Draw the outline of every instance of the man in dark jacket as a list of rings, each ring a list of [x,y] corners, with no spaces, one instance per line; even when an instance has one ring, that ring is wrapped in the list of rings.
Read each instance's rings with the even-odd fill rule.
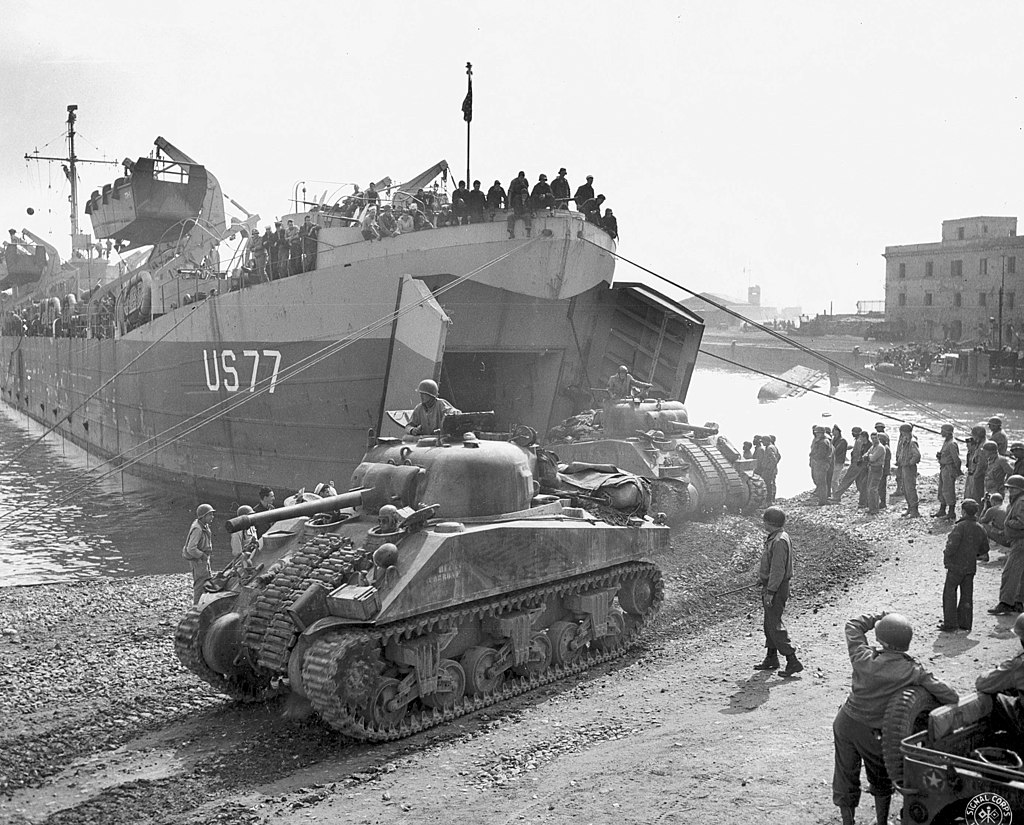
[[[833,802],[840,810],[843,825],[853,825],[855,812],[860,798],[860,770],[863,762],[875,801],[877,823],[887,823],[893,788],[882,754],[881,731],[887,706],[892,698],[908,687],[922,686],[942,704],[955,704],[960,698],[950,686],[938,680],[907,653],[914,632],[909,621],[899,614],[883,612],[861,616],[847,621],[845,634],[853,672],[851,693],[835,718],[833,725],[835,756],[833,783]],[[873,628],[882,650],[872,648],[868,643],[866,634]]]
[[[783,653],[787,661],[786,667],[779,675],[791,676],[803,670],[782,619],[783,612],[789,593],[790,583],[793,573],[792,543],[788,533],[784,530],[785,514],[780,508],[770,507],[764,512],[763,522],[767,535],[760,563],[758,580],[761,587],[764,612],[763,626],[767,651],[765,659],[754,668],[758,670],[774,670],[780,667],[778,653]]]
[[[605,195],[601,194],[594,198],[592,198],[583,203],[580,209],[583,213],[587,222],[600,226],[602,218],[601,211],[601,207],[605,199]]]
[[[1020,442],[1015,442],[1009,446],[1010,457],[1013,462],[1013,474],[1024,475],[1024,443]]]
[[[473,189],[468,192],[465,197],[469,222],[472,223],[482,223],[484,219],[484,215],[486,206],[486,197],[481,188],[481,183],[478,179],[473,182]]]
[[[558,175],[550,184],[552,193],[554,198],[554,209],[567,209],[570,198],[570,185],[566,177],[567,171],[563,166],[559,171]]]
[[[1003,662],[989,673],[977,678],[975,687],[979,694],[988,694],[993,696],[993,720],[990,726],[993,730],[1005,729],[1011,732],[1017,741],[1024,739],[1024,708],[1021,704],[1020,696],[1024,694],[1024,653],[1019,653],[1013,658]],[[1011,630],[1021,641],[1024,647],[1024,614],[1016,618]]]
[[[456,224],[464,224],[468,223],[468,206],[467,197],[469,194],[465,181],[459,181],[456,189],[453,193],[451,198],[452,212]]]
[[[507,207],[508,199],[505,190],[501,185],[499,180],[495,180],[494,185],[489,188],[486,197],[487,205],[491,221],[493,221],[495,215],[498,210]]]
[[[1010,501],[1004,525],[1004,532],[1010,544],[1002,573],[999,594],[999,601],[996,606],[987,611],[994,615],[1007,615],[1024,611],[1024,476],[1012,475],[1006,480],[1005,489]]]
[[[592,185],[594,179],[592,175],[586,176],[586,183],[577,188],[573,198],[576,204],[577,210],[583,212],[582,206],[589,200],[595,197],[595,191]]]
[[[547,176],[544,174],[540,174],[537,182],[533,188],[531,195],[531,202],[534,209],[554,209],[554,199],[551,187],[547,181]]]
[[[607,209],[601,219],[601,226],[609,235],[613,240],[617,240],[618,236],[618,228],[617,219],[614,215],[612,209]]]
[[[963,500],[961,507],[963,515],[948,536],[944,553],[944,565],[947,572],[942,597],[943,620],[939,625],[940,632],[953,632],[958,629],[970,631],[973,624],[973,583],[977,568],[977,560],[989,554],[989,540],[985,530],[977,522],[979,503],[969,498]]]

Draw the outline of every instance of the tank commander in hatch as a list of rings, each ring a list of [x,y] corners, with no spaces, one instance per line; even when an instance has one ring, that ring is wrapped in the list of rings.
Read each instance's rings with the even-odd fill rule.
[[[448,402],[440,397],[437,383],[430,379],[425,379],[419,383],[417,388],[421,401],[414,409],[409,422],[409,433],[414,436],[429,435],[440,430],[443,417],[450,414],[457,414],[461,412]]]
[[[621,365],[618,369],[617,374],[611,376],[608,380],[608,391],[612,399],[632,398],[635,394],[633,390],[650,389],[652,385],[650,383],[639,381],[632,376],[625,365]]]

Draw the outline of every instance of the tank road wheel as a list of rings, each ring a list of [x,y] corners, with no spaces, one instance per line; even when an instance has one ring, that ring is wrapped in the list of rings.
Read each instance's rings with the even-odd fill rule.
[[[466,689],[470,695],[483,695],[493,692],[498,689],[504,680],[504,672],[496,673],[490,672],[494,666],[496,659],[496,650],[480,646],[471,648],[462,656],[462,666],[465,672],[466,684]]]
[[[377,681],[372,690],[364,714],[364,718],[367,724],[374,727],[387,729],[397,727],[405,715],[407,708],[406,703],[394,709],[387,708],[389,704],[398,695],[400,683],[396,678],[383,677]]]
[[[552,645],[550,639],[544,632],[534,634],[532,638],[528,661],[522,665],[514,668],[515,673],[520,676],[528,678],[540,677],[550,667],[552,659]]]
[[[609,633],[597,639],[595,643],[598,650],[604,653],[610,653],[614,652],[622,647],[626,628],[625,618],[622,612],[618,611],[614,611],[609,616]]]
[[[637,616],[645,616],[650,610],[654,601],[654,583],[646,577],[635,576],[624,581],[618,592],[619,605],[627,613]]]
[[[553,661],[558,665],[568,665],[573,663],[578,657],[580,653],[580,648],[573,649],[571,645],[576,639],[579,633],[579,629],[577,624],[565,621],[556,621],[549,627],[547,634],[552,650]]]
[[[455,707],[464,695],[466,687],[466,674],[461,665],[455,660],[445,659],[440,662],[438,669],[439,679],[445,680],[450,683],[450,687],[443,687],[438,683],[438,690],[433,693],[421,697],[425,705],[441,710],[447,710]]]

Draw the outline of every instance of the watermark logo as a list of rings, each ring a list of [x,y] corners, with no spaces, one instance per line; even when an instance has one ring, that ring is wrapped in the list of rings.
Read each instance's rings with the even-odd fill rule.
[[[1005,798],[995,793],[986,792],[974,796],[969,802],[965,810],[965,825],[1011,825],[1013,819],[1011,807]]]

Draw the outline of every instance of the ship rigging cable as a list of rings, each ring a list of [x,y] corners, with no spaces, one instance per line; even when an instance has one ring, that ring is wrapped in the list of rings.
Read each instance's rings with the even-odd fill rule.
[[[793,340],[779,332],[744,316],[740,313],[703,295],[699,294],[644,266],[583,237],[584,241],[633,266],[687,293],[781,341],[841,371],[850,377],[870,384],[932,416],[943,418],[943,413],[900,391],[890,388],[866,375],[818,352],[804,344]]]
[[[16,515],[62,505],[76,498],[87,489],[111,476],[128,469],[168,445],[196,431],[269,391],[271,387],[271,378],[257,381],[253,392],[217,403],[117,455],[105,460],[89,470],[87,474],[99,468],[122,460],[140,448],[151,445],[146,451],[110,469],[76,488],[57,501],[17,507],[0,514],[0,523]],[[533,244],[540,235],[491,260],[440,288],[426,297],[397,312],[392,312],[341,340],[334,342],[307,356],[277,375],[277,384],[287,381],[377,330],[390,325],[395,319],[400,318],[505,259]],[[160,443],[152,444],[190,422],[195,422]]]

